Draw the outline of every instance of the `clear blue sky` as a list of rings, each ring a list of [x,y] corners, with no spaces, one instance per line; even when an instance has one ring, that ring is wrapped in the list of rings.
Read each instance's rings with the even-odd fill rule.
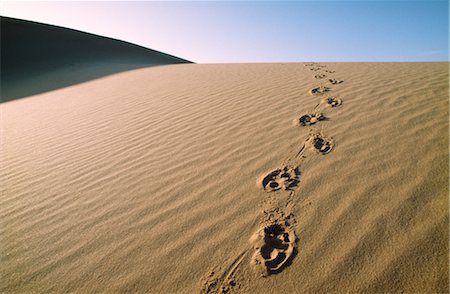
[[[2,1],[0,5],[1,15],[53,24],[124,40],[201,63],[331,61],[448,61],[449,6],[448,1],[429,1],[340,1],[258,2],[16,2]]]

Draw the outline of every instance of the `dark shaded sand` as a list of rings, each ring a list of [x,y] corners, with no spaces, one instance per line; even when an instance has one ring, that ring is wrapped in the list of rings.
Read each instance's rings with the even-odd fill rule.
[[[1,53],[1,101],[3,102],[44,92],[83,82],[122,71],[150,66],[181,63],[189,63],[189,61],[173,56],[126,42],[65,28],[39,23],[4,17],[0,17]]]

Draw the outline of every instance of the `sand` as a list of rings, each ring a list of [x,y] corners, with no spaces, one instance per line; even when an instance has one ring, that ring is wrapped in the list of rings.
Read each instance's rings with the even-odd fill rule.
[[[190,63],[190,61],[130,43],[110,38],[61,27],[40,23],[5,17],[0,17],[1,76],[0,98],[2,102],[9,101],[41,93],[84,82],[101,77],[128,70],[145,67],[171,64]]]
[[[448,175],[448,80],[448,63],[290,63],[286,64],[180,64],[132,70],[2,104],[2,141],[0,175],[1,292],[103,292],[194,293],[223,291],[253,293],[380,293],[385,292],[448,293]]]

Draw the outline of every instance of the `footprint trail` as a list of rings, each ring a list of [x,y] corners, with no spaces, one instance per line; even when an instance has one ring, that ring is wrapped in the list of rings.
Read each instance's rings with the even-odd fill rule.
[[[268,278],[272,275],[281,273],[294,261],[299,249],[297,245],[298,239],[295,229],[296,219],[294,213],[296,192],[301,188],[302,165],[305,159],[319,160],[321,156],[328,155],[335,147],[334,138],[324,135],[323,129],[317,130],[316,126],[319,122],[328,120],[323,111],[337,107],[342,105],[343,100],[332,95],[320,100],[313,110],[296,118],[295,123],[299,130],[309,129],[309,133],[304,139],[300,139],[299,149],[285,159],[271,171],[262,175],[257,182],[257,187],[263,192],[261,202],[261,220],[258,228],[250,239],[250,246],[244,250],[226,266],[218,266],[213,270],[202,280],[201,293],[226,293],[235,292],[241,289],[239,281],[239,271],[246,264],[250,266],[257,275]],[[336,73],[332,70],[323,70],[326,66],[315,62],[303,64],[311,71],[317,72],[313,77],[318,80],[327,77],[328,84],[333,86],[344,82],[325,75]],[[316,97],[331,91],[331,87],[320,85],[311,89],[309,93]]]

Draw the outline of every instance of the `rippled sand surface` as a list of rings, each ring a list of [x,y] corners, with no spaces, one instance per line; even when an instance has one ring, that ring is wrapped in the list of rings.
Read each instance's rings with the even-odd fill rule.
[[[448,80],[448,63],[292,63],[272,64],[172,65],[134,70],[2,104],[2,139],[0,177],[1,292],[93,292],[132,291],[158,293],[241,292],[327,293],[332,292],[448,292],[448,145]]]

